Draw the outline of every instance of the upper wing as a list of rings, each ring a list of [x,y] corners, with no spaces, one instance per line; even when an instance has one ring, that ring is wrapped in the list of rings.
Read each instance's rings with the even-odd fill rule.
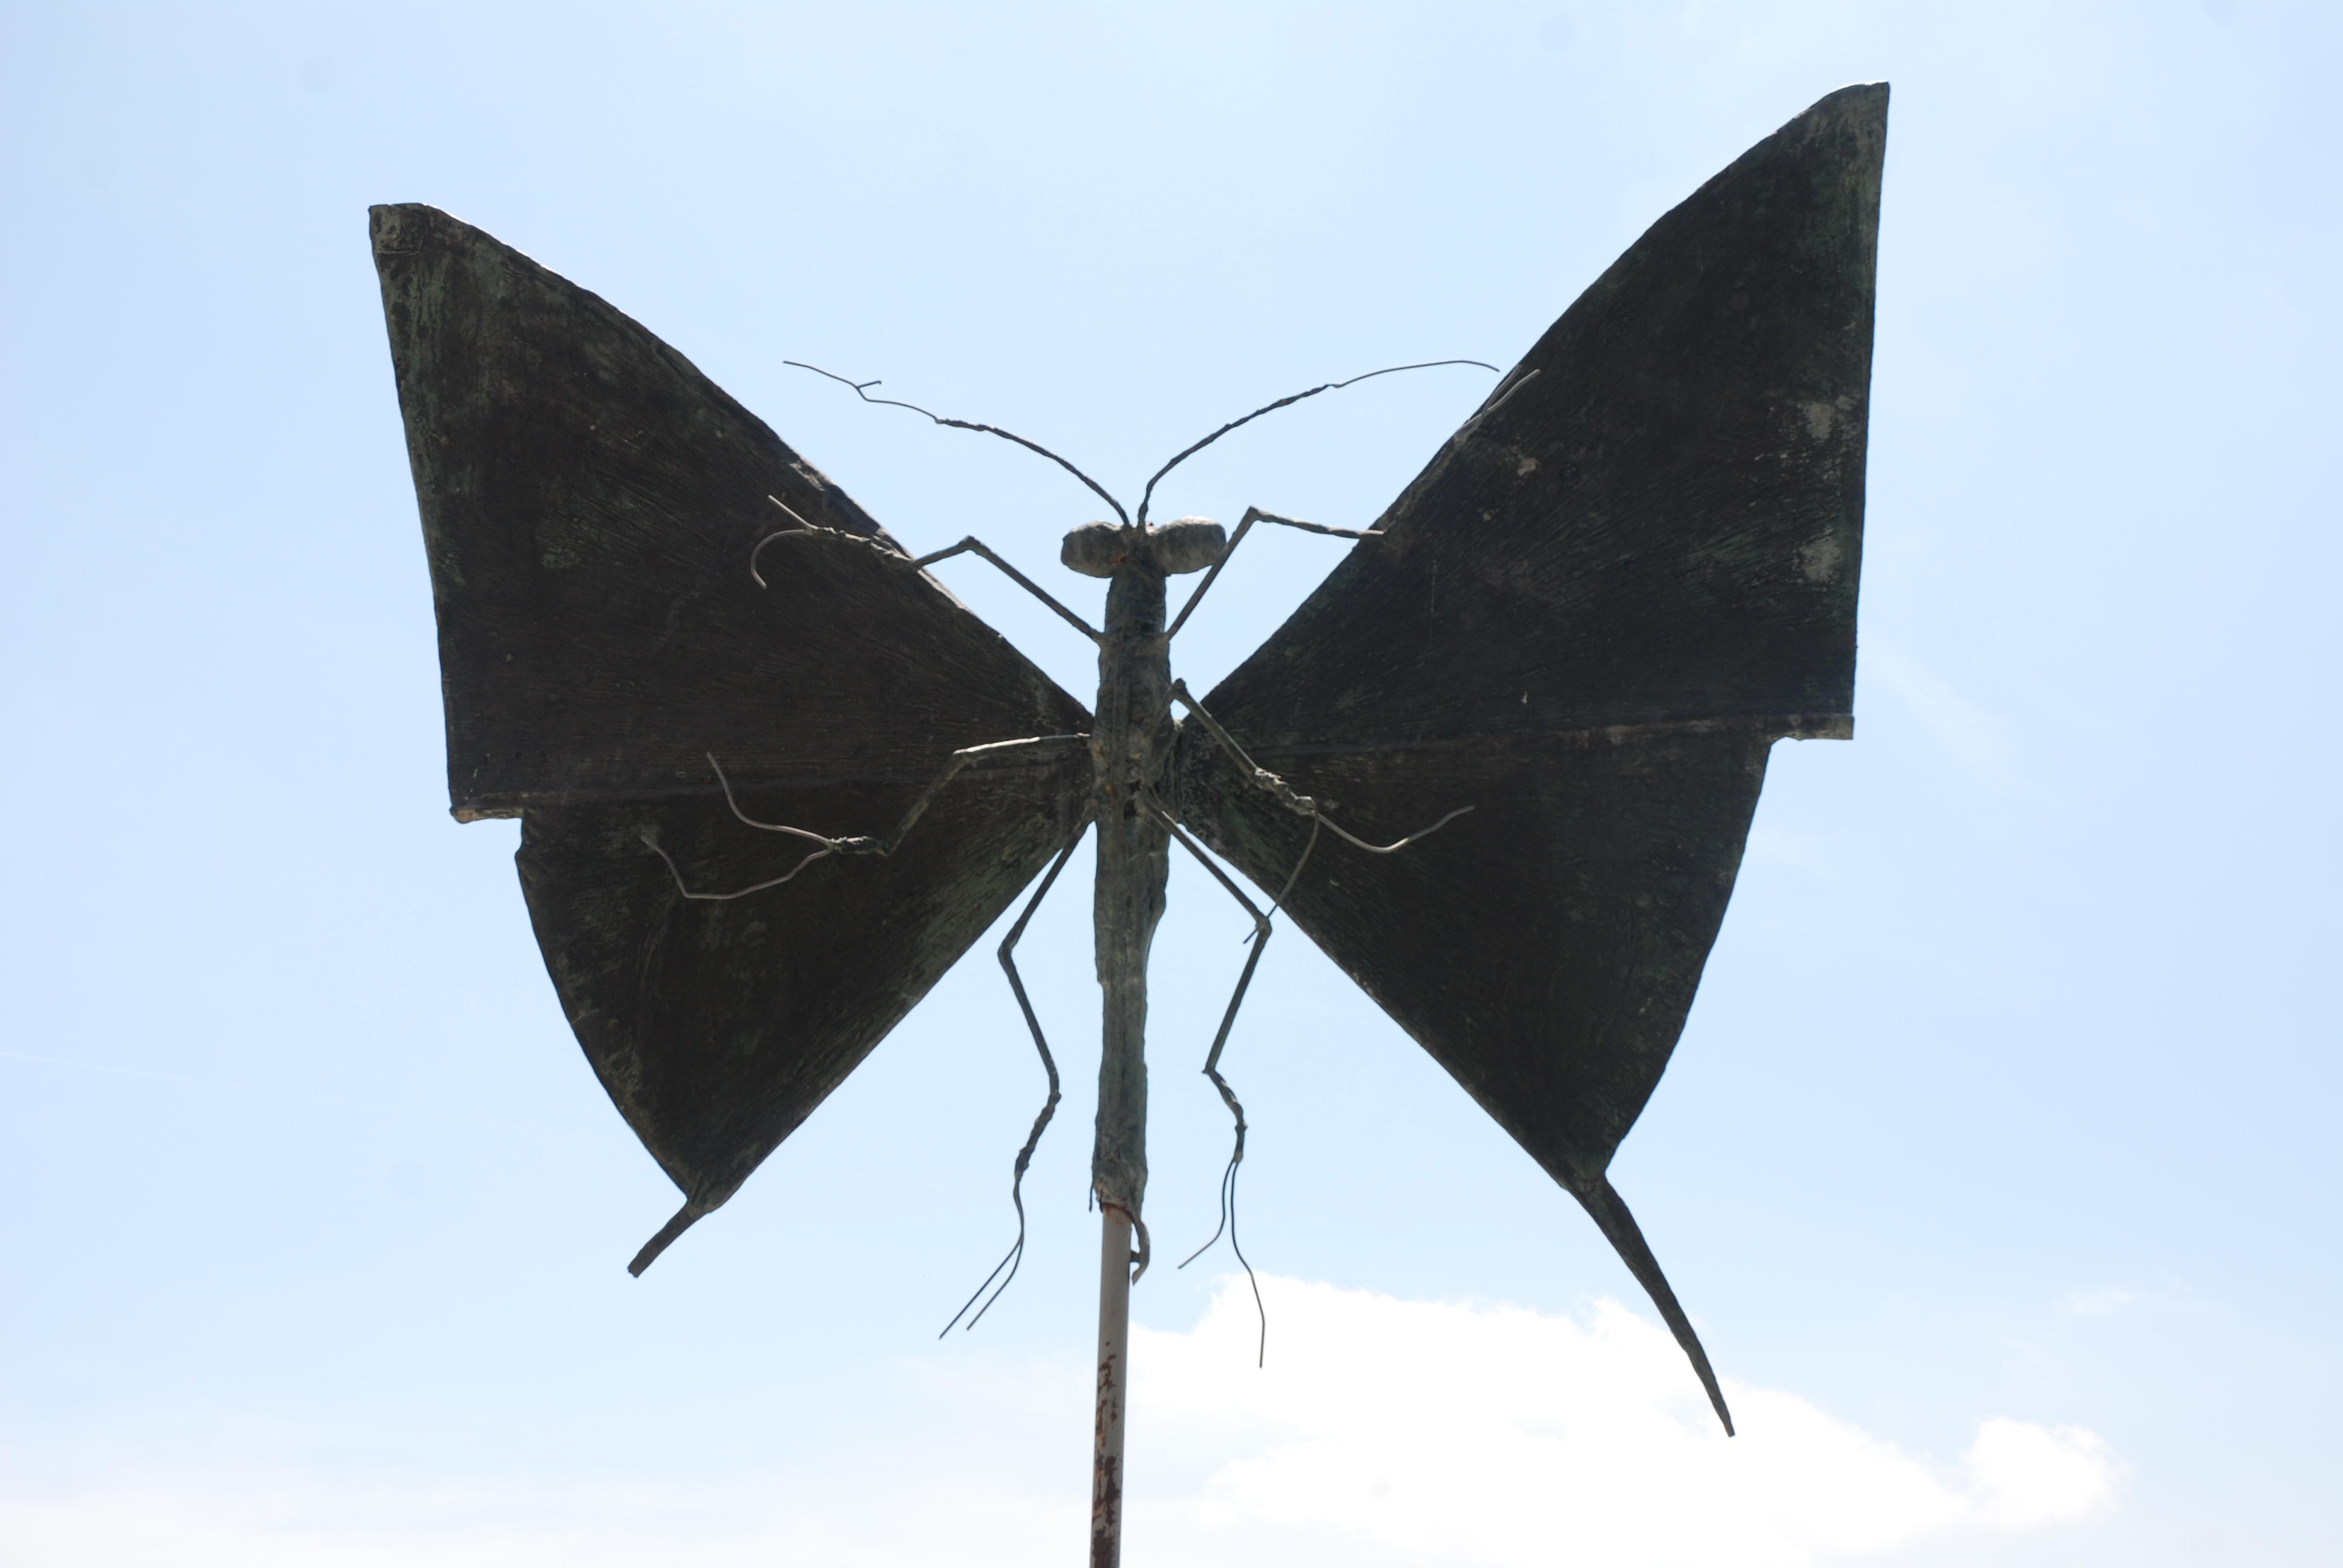
[[[1477,809],[1424,843],[1373,861],[1330,841],[1288,896],[1292,917],[1593,1213],[1672,1322],[1716,1395],[1690,1328],[1604,1171],[1666,1065],[1722,918],[1773,739],[1850,734],[1876,226],[1887,89],[1874,84],[1835,92],[1758,145],[1649,229],[1552,327],[1312,598],[1203,704],[1251,754],[1360,834],[1393,839],[1460,805]],[[1175,791],[1198,833],[1267,888],[1282,885],[1302,854],[1309,826],[1249,783],[1198,725],[1182,729]]]
[[[1747,153],[1654,225],[1563,315],[1375,525],[1386,537],[1360,543],[1282,628],[1220,687],[1209,706],[1251,748],[1427,742],[1659,722],[1725,723],[1793,735],[1846,734],[1852,699],[1878,193],[1887,90],[1877,84],[1835,92]]]
[[[684,1211],[646,1254],[731,1193],[978,937],[1073,829],[1088,794],[1088,763],[1079,745],[1018,753],[961,773],[895,856],[824,859],[785,885],[735,901],[687,900],[649,839],[668,849],[694,891],[728,891],[778,876],[814,846],[743,826],[726,804],[708,757],[721,762],[749,814],[834,836],[884,835],[956,749],[1005,739],[1088,731],[1088,712],[909,560],[855,504],[676,352],[602,300],[444,212],[407,205],[372,208],[373,238],[437,608],[452,805],[458,818],[523,817],[522,879],[547,964],[582,1046],[621,1112],[687,1196]],[[749,571],[751,548],[791,523],[772,499],[833,533],[775,541]]]
[[[739,779],[929,776],[953,749],[1015,737],[1087,729],[1086,710],[931,579],[890,564],[877,549],[782,540],[759,558],[769,590],[750,580],[749,552],[766,536],[794,526],[769,497],[811,523],[895,546],[860,508],[674,350],[604,301],[473,227],[426,206],[373,207],[373,238],[438,612],[452,805],[459,817],[510,815],[528,804],[708,789],[709,751]]]

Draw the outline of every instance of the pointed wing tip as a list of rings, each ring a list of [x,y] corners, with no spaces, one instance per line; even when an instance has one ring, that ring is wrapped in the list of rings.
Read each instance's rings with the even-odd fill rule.
[[[421,253],[427,250],[484,242],[499,249],[509,249],[478,228],[432,205],[422,203],[373,204],[368,208],[370,243],[377,258]]]
[[[1890,94],[1889,83],[1883,81],[1851,84],[1823,95],[1761,145],[1805,145],[1819,136],[1849,137],[1857,148],[1871,149],[1868,162],[1877,162],[1877,148],[1884,146]]]
[[[1890,95],[1890,84],[1885,80],[1849,84],[1825,95],[1800,116],[1800,119],[1830,116],[1849,119],[1861,118],[1884,121]]]
[[[399,240],[416,224],[436,218],[445,219],[447,215],[426,204],[403,203],[399,204],[372,204],[367,208],[370,236],[377,251],[400,248]]]
[[[1604,1173],[1591,1178],[1568,1181],[1564,1183],[1586,1210],[1653,1302],[1691,1363],[1729,1438],[1736,1432],[1719,1382],[1700,1342],[1634,1220]]]
[[[688,1201],[651,1239],[646,1242],[628,1266],[629,1275],[639,1278],[662,1252],[707,1211],[696,1201]]]

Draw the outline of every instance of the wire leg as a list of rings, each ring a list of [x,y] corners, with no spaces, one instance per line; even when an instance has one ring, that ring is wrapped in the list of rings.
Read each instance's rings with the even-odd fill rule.
[[[1384,537],[1380,531],[1332,528],[1268,512],[1256,507],[1249,507],[1215,562],[1162,635],[1166,641],[1176,636],[1212,586],[1231,556],[1256,521],[1264,521],[1318,534],[1357,540]],[[1141,522],[1144,518],[1144,505],[1142,501]]]
[[[1222,1179],[1220,1222],[1212,1237],[1178,1266],[1182,1269],[1212,1247],[1224,1230],[1255,1297],[1260,1331],[1256,1366],[1265,1365],[1266,1316],[1255,1273],[1242,1251],[1236,1226],[1236,1183],[1244,1151],[1248,1126],[1242,1103],[1218,1068],[1221,1054],[1265,946],[1270,929],[1265,921],[1261,926],[1203,1069],[1231,1112],[1234,1125],[1233,1148]]]
[[[1255,1298],[1259,1336],[1257,1343],[1257,1369],[1265,1368],[1266,1318],[1256,1275],[1242,1251],[1236,1225],[1236,1183],[1242,1159],[1242,1129],[1241,1121],[1237,1151],[1232,1156],[1225,1173],[1223,1185],[1228,1228],[1232,1251],[1245,1271],[1252,1292]]]
[[[1314,849],[1320,829],[1324,825],[1322,819],[1313,816],[1311,834],[1301,856],[1297,859],[1294,869],[1272,901],[1269,913],[1272,918],[1292,891]]]
[[[1018,1235],[1011,1250],[939,1334],[939,1340],[949,1332],[1000,1278],[1000,1284],[965,1325],[970,1331],[1016,1277],[1026,1239],[1026,1218],[1021,1201],[1021,1180],[1061,1099],[1061,1077],[1011,955],[1025,929],[1077,847],[1083,829],[1078,829],[1058,857],[999,948],[997,956],[1005,971],[1047,1074],[1048,1096],[1013,1163],[1012,1201],[1018,1218]]]
[[[1273,929],[1270,920],[1150,795],[1150,803],[1161,815],[1171,833],[1253,918],[1254,929],[1250,951],[1202,1069],[1231,1111],[1234,1126],[1233,1150],[1222,1179],[1220,1223],[1211,1238],[1178,1266],[1182,1269],[1209,1250],[1225,1231],[1240,1264],[1244,1268],[1255,1300],[1260,1330],[1256,1365],[1265,1365],[1266,1316],[1256,1277],[1238,1241],[1236,1225],[1236,1180],[1243,1155],[1248,1125],[1242,1103],[1219,1069],[1222,1054]]]
[[[705,754],[734,817],[749,828],[788,835],[822,846],[806,856],[787,874],[729,892],[717,893],[692,891],[673,858],[659,843],[655,829],[641,829],[641,841],[666,862],[681,897],[694,901],[721,901],[738,899],[783,884],[814,862],[833,854],[891,856],[939,793],[967,766],[1021,749],[1088,741],[1087,734],[1031,737],[984,744],[954,751],[939,775],[915,799],[890,838],[862,836],[831,838],[808,829],[751,819],[741,808],[728,776],[712,754]]]
[[[1039,599],[1095,643],[1103,644],[1104,636],[975,537],[970,535],[956,545],[916,558],[911,564],[920,569],[963,552],[973,552],[992,565]]]
[[[1257,929],[1256,936],[1262,939],[1254,942],[1202,1070],[1211,1081],[1231,1111],[1234,1124],[1234,1147],[1222,1186],[1221,1223],[1210,1238],[1178,1265],[1183,1269],[1212,1246],[1230,1225],[1233,1172],[1242,1158],[1247,1125],[1242,1107],[1227,1081],[1218,1071],[1219,1060],[1241,1004],[1266,944],[1266,926]]]
[[[1273,796],[1290,810],[1311,819],[1360,849],[1377,855],[1395,853],[1475,809],[1470,805],[1453,809],[1433,823],[1387,845],[1373,845],[1359,838],[1324,816],[1313,798],[1296,793],[1282,778],[1259,766],[1227,731],[1190,693],[1182,681],[1172,681],[1165,705],[1167,712],[1173,702],[1183,706],[1250,778],[1251,782]]]
[[[1064,734],[1035,737],[989,743],[954,751],[939,775],[914,801],[890,838],[880,841],[879,854],[892,854],[927,809],[934,799],[964,768],[978,760],[993,759],[1006,753],[1026,748],[1057,746],[1071,742],[1088,743],[1088,734]]]

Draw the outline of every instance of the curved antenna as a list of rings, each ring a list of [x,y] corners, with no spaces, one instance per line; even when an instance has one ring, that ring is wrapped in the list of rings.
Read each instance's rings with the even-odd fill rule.
[[[1226,424],[1177,454],[1149,479],[1138,509],[1139,524],[1144,526],[1151,493],[1157,483],[1180,463],[1228,433],[1262,416],[1326,391],[1342,388],[1374,377],[1416,369],[1454,365],[1470,365],[1497,372],[1496,367],[1471,359],[1448,359],[1385,367],[1340,381],[1323,384],[1277,400]]]
[[[1127,527],[1131,519],[1120,502],[1095,481],[1066,459],[1037,443],[997,427],[941,417],[923,407],[901,400],[869,397],[867,387],[882,384],[878,380],[859,383],[804,362],[783,360],[784,365],[804,368],[851,387],[867,403],[903,407],[923,415],[938,425],[961,429],[992,434],[1025,447],[1060,465],[1105,501]]]

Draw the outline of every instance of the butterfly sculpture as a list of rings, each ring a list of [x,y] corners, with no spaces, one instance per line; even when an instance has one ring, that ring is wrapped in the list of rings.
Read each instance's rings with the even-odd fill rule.
[[[1104,1213],[1095,1563],[1119,1550],[1122,1325],[1132,1262],[1144,1266],[1146,959],[1176,844],[1252,910],[1257,932],[1229,1020],[1264,950],[1271,917],[1213,859],[1262,889],[1584,1207],[1652,1298],[1731,1431],[1723,1394],[1691,1325],[1605,1170],[1668,1062],[1724,914],[1774,740],[1850,735],[1885,85],[1838,90],[1761,142],[1653,226],[1544,336],[1370,529],[1329,576],[1261,648],[1200,700],[1172,677],[1171,639],[1250,528],[1124,515],[1068,535],[1064,563],[1108,584],[1097,628],[976,540],[920,558],[680,355],[600,299],[448,215],[420,205],[374,207],[371,227],[437,603],[454,815],[521,819],[520,879],[550,977],[593,1070],[685,1201],[633,1270],[725,1201],[1040,876],[1000,953],[1050,1076],[1049,1120],[1059,1083],[1011,951],[1083,833],[1097,832],[1096,944],[1106,1023],[1091,1185]],[[965,548],[998,564],[1097,642],[1101,689],[1089,712],[928,576],[926,564]],[[1178,617],[1168,617],[1168,578],[1206,573]]]

